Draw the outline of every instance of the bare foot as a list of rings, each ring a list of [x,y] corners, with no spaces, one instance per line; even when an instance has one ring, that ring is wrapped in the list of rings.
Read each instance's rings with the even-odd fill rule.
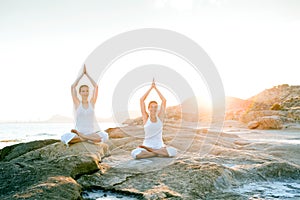
[[[77,134],[78,136],[78,131],[75,129],[71,129],[71,132]]]

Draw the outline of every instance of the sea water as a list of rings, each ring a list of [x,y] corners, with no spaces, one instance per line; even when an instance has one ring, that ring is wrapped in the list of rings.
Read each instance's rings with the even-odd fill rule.
[[[74,123],[0,123],[0,149],[6,146],[9,146],[14,144],[32,141],[38,140],[51,139],[60,139],[61,135],[65,133],[70,132],[70,130],[74,128]],[[99,123],[99,127],[103,130],[120,126],[119,124],[111,123]]]
[[[107,191],[99,189],[100,190],[92,190],[87,192],[87,191],[84,192],[82,196],[84,199],[103,200],[101,199],[110,200],[118,200],[122,199],[127,200],[137,200],[138,198],[136,196],[128,194],[129,195],[119,193],[117,192]]]
[[[284,181],[280,181],[258,182],[246,184],[242,186],[234,188],[230,191],[243,195],[250,199],[267,199],[265,200],[274,199],[282,199],[299,200],[300,198],[300,181],[291,180],[288,180]]]

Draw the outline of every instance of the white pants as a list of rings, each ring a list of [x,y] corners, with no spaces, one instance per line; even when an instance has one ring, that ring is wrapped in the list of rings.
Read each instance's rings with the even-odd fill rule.
[[[73,138],[77,136],[75,133],[69,133],[71,132],[67,133],[66,133],[61,136],[61,140],[64,144],[68,144]],[[106,142],[109,138],[108,133],[104,131],[97,131],[99,132],[95,132],[101,137],[101,141],[103,142]]]

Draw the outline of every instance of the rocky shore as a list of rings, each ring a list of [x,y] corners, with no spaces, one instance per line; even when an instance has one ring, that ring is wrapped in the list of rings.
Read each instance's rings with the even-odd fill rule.
[[[80,143],[72,145],[68,148],[59,141],[55,140],[45,140],[43,141],[37,141],[9,146],[0,150],[0,199],[81,199],[82,186],[78,184],[76,180],[83,175],[91,174],[97,172],[99,169],[99,163],[104,156],[108,153],[108,147],[106,144],[96,145],[88,143]]]
[[[139,125],[129,126],[118,128],[108,129],[111,139],[109,145],[105,144],[98,145],[87,143],[80,143],[72,145],[68,148],[58,141],[54,140],[37,141],[6,147],[0,151],[0,175],[0,199],[82,199],[83,191],[98,189],[133,195],[138,199],[249,199],[247,195],[238,193],[233,189],[252,183],[280,181],[300,182],[300,151],[299,144],[288,144],[260,142],[254,142],[239,136],[238,132],[252,132],[244,125],[237,121],[226,121],[223,128],[228,131],[218,132],[206,128],[194,129],[188,121],[179,129],[168,123],[164,126],[164,143],[173,146],[179,150],[179,155],[174,158],[152,158],[140,160],[133,160],[130,156],[130,151],[142,142],[143,136],[143,128]]]
[[[242,100],[235,98],[227,98],[226,105],[226,114],[222,129],[218,130],[213,121],[207,120],[211,115],[203,113],[199,123],[195,115],[180,112],[180,106],[169,107],[164,124],[163,137],[165,144],[175,147],[179,153],[175,158],[153,158],[138,160],[133,160],[130,155],[130,151],[142,143],[144,135],[141,118],[127,120],[124,127],[107,129],[111,140],[106,144],[78,143],[67,147],[57,140],[47,140],[18,144],[0,149],[0,199],[83,199],[84,194],[90,191],[99,189],[125,195],[130,195],[137,199],[263,199],[274,198],[285,199],[285,194],[266,194],[266,196],[255,196],[274,183],[287,188],[289,199],[300,199],[300,159],[299,96],[300,87],[296,86],[281,85],[265,91],[247,100]],[[242,188],[253,187],[264,187],[257,191],[248,190],[241,193]]]

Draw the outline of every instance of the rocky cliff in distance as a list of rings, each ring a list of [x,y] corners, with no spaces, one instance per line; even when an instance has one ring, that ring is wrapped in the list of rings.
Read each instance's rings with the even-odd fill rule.
[[[255,102],[263,103],[267,106],[266,109],[276,109],[276,107],[272,107],[277,104],[278,104],[282,107],[278,107],[277,109],[293,109],[300,108],[300,100],[299,102],[300,94],[300,86],[290,86],[287,84],[281,84],[283,85],[274,86],[273,88],[267,89],[252,97],[248,99]]]
[[[300,86],[290,86],[286,84],[275,86],[273,88],[267,89],[252,97],[246,100],[234,97],[225,97],[225,104],[226,109],[225,114],[225,120],[236,120],[245,123],[248,127],[252,129],[256,128],[261,129],[280,129],[286,126],[284,125],[290,123],[300,122]],[[181,120],[193,122],[198,121],[208,122],[212,120],[211,108],[205,106],[203,102],[196,97],[189,98],[180,105],[168,107],[166,111],[166,122],[180,122]],[[123,124],[142,125],[142,117],[126,120]],[[198,106],[198,114],[196,109]]]
[[[239,114],[237,118],[241,121],[248,124],[248,128],[274,129],[279,129],[285,127],[284,123],[285,124],[300,122],[300,86],[290,86],[286,84],[275,86],[273,88],[267,89],[252,97],[247,100],[252,102],[252,105],[246,108],[241,112]],[[253,125],[256,124],[257,126]]]
[[[233,97],[226,97],[226,119],[234,120],[238,120],[245,123],[248,123],[261,117],[274,116],[278,116],[283,123],[288,122],[300,122],[300,86],[290,86],[286,84],[282,85],[274,86],[273,88],[267,89],[250,98],[245,100]]]

